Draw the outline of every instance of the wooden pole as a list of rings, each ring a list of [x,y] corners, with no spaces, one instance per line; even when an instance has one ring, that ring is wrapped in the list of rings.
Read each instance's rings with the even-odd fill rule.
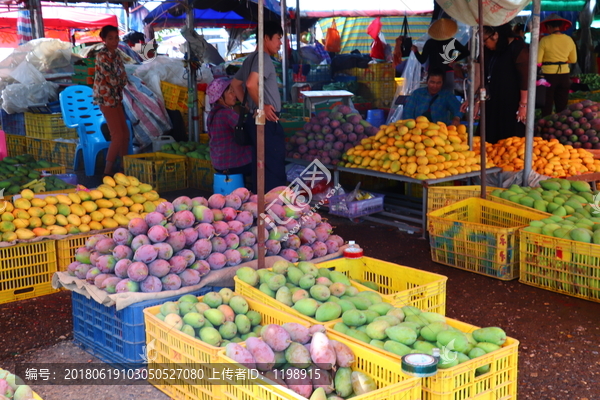
[[[258,92],[259,98],[258,110],[256,118],[257,134],[257,181],[256,183],[258,200],[257,211],[258,216],[264,215],[265,207],[265,186],[264,167],[265,155],[264,148],[265,144],[264,137],[265,122],[264,109],[264,81],[263,77],[264,73],[264,11],[263,6],[264,0],[258,0],[258,36],[257,40],[258,46],[258,64],[259,88]],[[265,243],[266,239],[265,234],[265,222],[264,218],[257,218],[258,232],[258,268],[261,269],[265,268]]]

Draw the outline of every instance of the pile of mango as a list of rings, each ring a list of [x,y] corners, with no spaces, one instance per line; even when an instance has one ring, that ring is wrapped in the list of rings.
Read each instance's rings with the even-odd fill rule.
[[[446,126],[443,122],[432,123],[426,117],[420,116],[415,119],[401,120],[389,125],[382,125],[377,135],[361,140],[360,144],[350,149],[342,156],[343,166],[353,168],[364,168],[384,172],[402,175],[422,180],[441,178],[481,170],[480,159],[474,151],[469,150],[467,133],[465,125],[453,126]],[[493,162],[487,162],[486,169],[494,166]]]
[[[89,190],[80,186],[78,191],[74,193],[51,195],[37,198],[32,190],[26,189],[21,192],[21,196],[12,203],[7,201],[0,203],[2,210],[0,226],[1,240],[8,242],[31,239],[39,236],[60,235],[83,233],[95,230],[110,229],[128,225],[129,221],[134,218],[141,218],[147,213],[154,211],[157,205],[165,201],[153,190],[151,185],[140,183],[137,178],[118,173],[113,177],[104,177],[102,185],[95,189]]]
[[[551,179],[540,181],[540,187],[536,188],[525,187],[521,187],[515,184],[511,186],[508,190],[495,189],[491,195],[520,204],[524,206],[534,208],[539,211],[546,212],[562,217],[573,214],[578,211],[587,212],[588,214],[592,211],[589,205],[594,203],[599,192],[593,193],[589,183],[580,181],[572,181],[565,179],[551,178]]]
[[[545,140],[539,137],[534,137],[533,148],[533,170],[542,175],[559,178],[580,175],[600,171],[600,160],[595,160],[592,154],[583,148],[576,149],[569,145],[563,145],[557,139]],[[513,137],[501,140],[495,144],[486,143],[487,159],[505,171],[519,171],[524,168],[525,150],[525,138]],[[474,149],[479,155],[480,143],[480,137],[474,137]]]
[[[192,158],[204,160],[210,160],[210,155],[209,148],[208,144],[203,143],[189,142],[183,142],[179,143],[176,142],[172,143],[164,144],[161,148],[161,152],[170,154],[183,155]]]
[[[36,161],[32,155],[26,154],[13,157],[6,157],[0,161],[0,189],[4,189],[4,196],[17,194],[21,190],[25,188],[30,188],[36,193],[73,188],[74,186],[66,183],[59,179],[51,177],[47,177],[42,180],[42,173],[40,170],[47,168],[59,167],[59,164],[54,163],[43,160]]]

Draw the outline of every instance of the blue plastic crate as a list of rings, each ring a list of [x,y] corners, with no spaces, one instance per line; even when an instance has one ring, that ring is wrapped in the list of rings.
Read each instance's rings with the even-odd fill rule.
[[[72,292],[72,306],[74,342],[85,350],[108,364],[121,368],[140,368],[146,363],[141,356],[144,352],[143,348],[146,344],[146,339],[143,309],[161,304],[170,301],[176,301],[181,295],[161,299],[138,302],[117,312],[115,306],[109,307],[103,305],[76,292]],[[209,292],[221,290],[219,288],[209,286],[190,293],[196,296],[201,296]]]
[[[1,122],[3,131],[8,134],[25,136],[26,132],[25,125],[24,113],[20,113],[8,114],[4,109],[0,109]]]

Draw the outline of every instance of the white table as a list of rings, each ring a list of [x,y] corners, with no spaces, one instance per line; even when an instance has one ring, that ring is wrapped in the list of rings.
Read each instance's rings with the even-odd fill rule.
[[[304,98],[304,102],[303,117],[310,117],[314,104],[316,104],[328,101],[332,99],[340,99],[345,105],[350,105],[350,98],[355,95],[351,92],[344,90],[334,90],[330,91],[303,91],[302,95]],[[306,112],[308,109],[308,113]]]

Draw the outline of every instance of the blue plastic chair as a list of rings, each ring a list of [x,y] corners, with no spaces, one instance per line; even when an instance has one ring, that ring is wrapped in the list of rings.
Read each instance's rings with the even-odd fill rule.
[[[111,141],[107,141],[102,132],[101,127],[106,121],[98,105],[93,105],[92,88],[81,85],[69,86],[59,94],[63,120],[68,127],[77,128],[79,139],[79,143],[76,148],[73,169],[77,170],[79,166],[79,153],[83,155],[84,165],[86,176],[93,176],[95,173],[96,160],[99,153],[107,149]],[[130,135],[128,154],[133,154],[133,131],[130,121],[127,121]]]

